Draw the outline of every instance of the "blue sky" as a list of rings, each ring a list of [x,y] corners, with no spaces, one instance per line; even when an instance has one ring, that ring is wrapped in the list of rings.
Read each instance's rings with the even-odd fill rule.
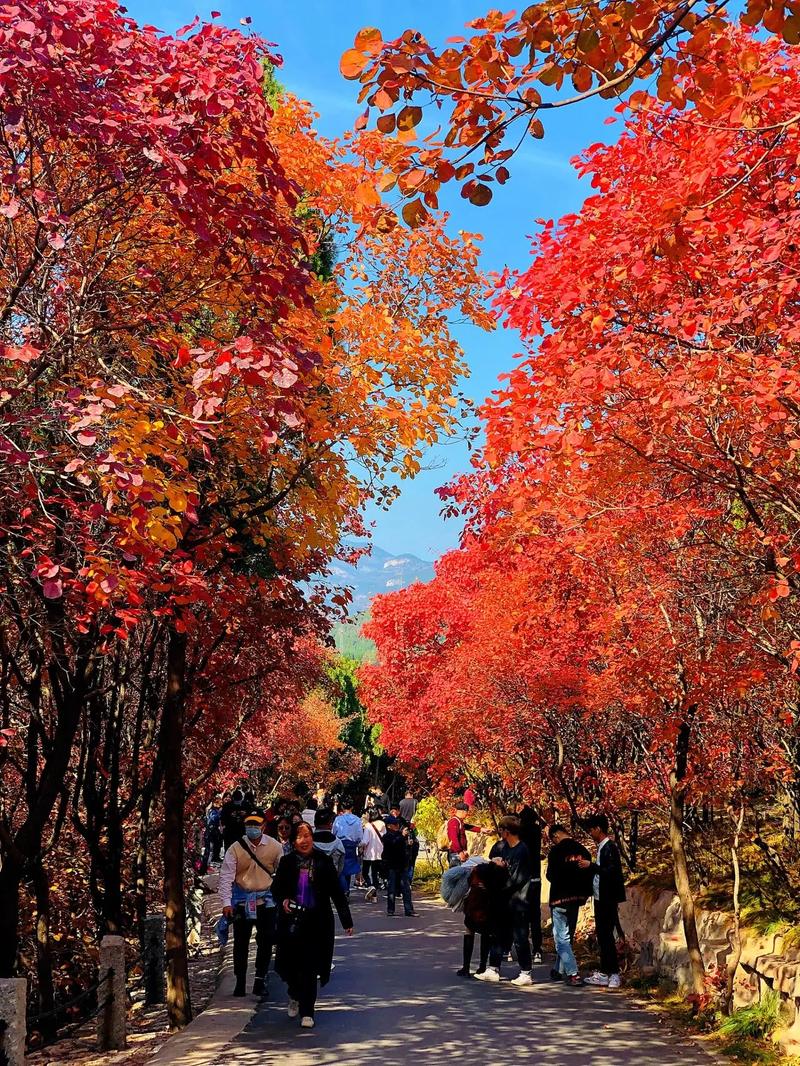
[[[339,58],[362,26],[378,26],[388,39],[411,27],[421,30],[434,45],[462,31],[464,23],[492,7],[490,0],[409,0],[400,3],[378,0],[206,0],[207,9],[194,0],[128,0],[127,9],[132,18],[171,33],[198,14],[205,19],[218,9],[225,24],[238,27],[240,18],[251,16],[253,30],[276,44],[285,61],[280,77],[290,90],[311,102],[320,115],[318,126],[325,135],[335,136],[350,128],[360,109],[355,105],[356,88],[338,74]],[[526,265],[536,218],[556,218],[577,210],[590,191],[587,181],[579,182],[568,161],[589,143],[613,138],[621,127],[603,125],[611,109],[605,102],[595,101],[549,113],[544,141],[529,141],[510,164],[511,178],[487,208],[473,208],[455,194],[445,198],[453,229],[466,229],[483,233],[483,267],[487,272]],[[375,522],[374,542],[394,554],[409,552],[431,560],[458,543],[459,523],[439,518],[440,504],[434,490],[469,465],[469,454],[464,444],[452,443],[433,450],[422,473],[413,481],[402,482],[402,495],[387,513],[370,508],[367,519]],[[464,386],[465,393],[478,403],[496,387],[498,375],[508,370],[519,347],[517,335],[502,328],[489,335],[464,326],[455,330],[471,366],[471,376]]]

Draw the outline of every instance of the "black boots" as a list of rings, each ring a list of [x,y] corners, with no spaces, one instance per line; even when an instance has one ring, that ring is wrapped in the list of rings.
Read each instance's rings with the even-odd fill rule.
[[[262,977],[255,977],[252,989],[252,994],[259,997],[261,1000],[268,998],[268,988],[267,979]]]
[[[243,997],[246,995],[245,982],[245,976],[237,976],[235,986],[233,993],[233,997]]]

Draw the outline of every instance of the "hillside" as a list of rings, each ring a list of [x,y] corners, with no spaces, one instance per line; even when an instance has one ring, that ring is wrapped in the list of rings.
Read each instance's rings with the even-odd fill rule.
[[[338,651],[344,656],[360,661],[375,661],[375,648],[373,643],[360,635],[359,629],[368,616],[370,604],[374,596],[405,588],[416,581],[427,582],[434,576],[433,564],[409,554],[394,556],[379,547],[374,547],[371,555],[360,559],[356,567],[339,561],[333,564],[328,582],[333,587],[348,586],[353,590],[352,621],[335,625],[332,634]]]
[[[361,558],[356,567],[339,561],[333,563],[328,583],[332,586],[350,586],[353,592],[352,614],[357,615],[366,612],[373,596],[405,588],[416,581],[427,582],[434,577],[434,563],[422,560],[411,554],[393,555],[376,546],[372,550],[371,555]]]

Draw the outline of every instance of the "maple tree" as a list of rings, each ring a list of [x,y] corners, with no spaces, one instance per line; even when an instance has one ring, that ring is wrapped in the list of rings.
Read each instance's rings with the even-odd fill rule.
[[[276,90],[269,73],[279,60],[259,38],[198,20],[172,37],[136,25],[107,0],[76,6],[40,0],[3,11],[3,136],[9,162],[0,197],[5,254],[1,274],[3,346],[0,359],[2,587],[3,783],[0,973],[14,972],[22,878],[37,877],[37,948],[44,1009],[52,1002],[47,880],[69,810],[72,828],[90,842],[90,888],[101,926],[127,922],[118,880],[123,840],[136,839],[136,909],[140,918],[148,906],[147,864],[159,866],[150,842],[161,839],[168,948],[168,1005],[173,1026],[190,1018],[185,942],[184,836],[187,796],[223,769],[240,733],[253,737],[273,723],[276,743],[290,745],[292,715],[308,724],[307,743],[332,742],[334,717],[312,696],[319,652],[299,653],[324,630],[322,598],[306,585],[337,553],[343,532],[361,532],[360,508],[369,495],[388,502],[385,474],[414,475],[425,447],[458,425],[456,383],[463,364],[446,316],[450,308],[486,327],[492,321],[479,299],[478,244],[470,234],[451,239],[439,218],[410,235],[381,204],[376,182],[383,141],[365,134],[357,153],[315,135],[307,106]],[[230,680],[196,702],[217,672]],[[287,746],[287,766],[300,756]]]
[[[384,41],[379,28],[362,28],[339,64],[344,77],[360,82],[358,102],[367,104],[356,125],[365,128],[375,114],[375,128],[387,139],[385,189],[397,187],[406,201],[402,214],[411,227],[420,224],[437,205],[440,186],[454,180],[461,184],[461,195],[478,207],[490,203],[494,188],[509,180],[514,154],[527,137],[543,138],[547,112],[597,97],[612,99],[624,96],[639,80],[656,78],[658,99],[679,109],[693,103],[707,118],[727,104],[738,73],[724,52],[725,33],[733,18],[724,3],[683,0],[602,3],[579,0],[554,7],[547,3],[532,3],[519,13],[494,9],[466,24],[466,35],[449,38],[442,49],[432,44],[418,30],[408,29],[397,39]],[[744,26],[761,29],[790,44],[800,43],[800,8],[794,0],[750,0],[737,19]],[[719,64],[688,84],[685,77],[713,50]],[[733,120],[747,125],[746,115],[737,114]]]
[[[697,996],[704,992],[704,969],[696,930],[687,826],[697,804],[752,806],[753,841],[775,870],[780,866],[758,826],[765,813],[757,798],[766,786],[798,815],[796,540],[798,514],[792,473],[797,461],[797,213],[793,189],[798,140],[798,55],[780,42],[729,28],[678,79],[687,99],[722,69],[732,81],[726,106],[717,103],[713,124],[700,106],[682,110],[642,93],[633,94],[619,142],[589,147],[580,165],[596,190],[575,216],[541,226],[529,269],[501,277],[495,305],[506,323],[520,331],[527,350],[484,409],[486,444],[472,472],[444,492],[449,507],[469,517],[463,547],[440,563],[434,583],[377,601],[368,633],[378,646],[379,664],[365,669],[365,696],[390,749],[430,766],[434,776],[462,772],[466,760],[479,760],[488,787],[513,787],[521,775],[539,797],[564,797],[575,819],[597,802],[617,811],[624,844],[623,812],[647,811],[667,832]]]

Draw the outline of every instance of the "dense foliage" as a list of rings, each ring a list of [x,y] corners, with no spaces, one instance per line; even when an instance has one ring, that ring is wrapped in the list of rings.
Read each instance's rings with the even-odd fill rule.
[[[324,682],[330,608],[309,583],[339,551],[343,535],[361,532],[360,508],[368,498],[391,499],[384,475],[413,476],[424,448],[455,426],[461,353],[448,328],[449,309],[486,327],[472,237],[449,237],[440,218],[411,234],[381,202],[375,183],[383,146],[380,136],[364,135],[351,152],[316,135],[308,108],[280,90],[272,74],[278,59],[258,37],[197,20],[173,37],[133,23],[111,0],[30,0],[0,12],[0,123],[6,162],[0,183],[0,666],[0,977],[35,963],[34,996],[50,1012],[85,937],[89,959],[101,931],[129,931],[161,897],[166,907],[170,1021],[181,1026],[190,1016],[186,961],[184,860],[186,823],[229,767],[245,773],[277,757],[288,780],[324,767],[339,742],[340,720],[318,687]]]
[[[622,842],[643,816],[668,839],[699,995],[704,985],[693,915],[692,874],[707,882],[714,836],[703,838],[697,812],[703,810],[730,840],[738,812],[745,811],[746,836],[760,855],[750,871],[791,915],[798,890],[800,806],[800,715],[798,711],[798,447],[798,225],[796,162],[800,148],[800,58],[794,48],[730,27],[677,77],[677,92],[696,100],[709,83],[724,77],[728,88],[710,123],[704,107],[681,109],[638,91],[624,108],[626,129],[616,144],[588,148],[579,165],[596,190],[577,215],[541,227],[529,269],[500,278],[495,305],[506,324],[519,330],[527,350],[484,411],[486,444],[472,472],[445,490],[447,505],[469,517],[462,547],[439,562],[435,581],[376,600],[366,632],[378,646],[378,664],[363,669],[366,698],[389,750],[430,768],[435,781],[467,775],[496,797],[524,794],[563,803],[575,819],[599,804],[615,815]]]

